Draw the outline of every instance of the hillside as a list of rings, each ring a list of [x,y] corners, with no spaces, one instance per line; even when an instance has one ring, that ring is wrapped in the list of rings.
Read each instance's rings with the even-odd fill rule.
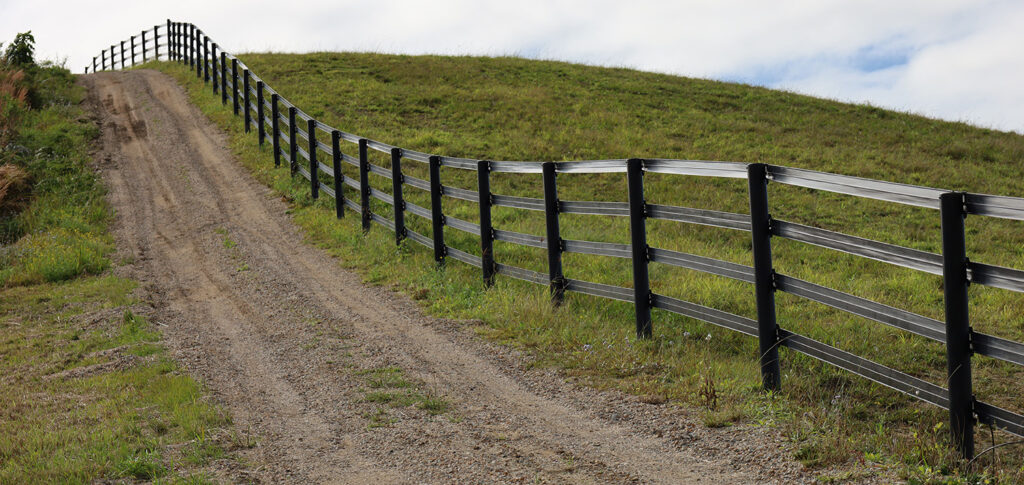
[[[361,135],[410,148],[452,156],[507,160],[559,160],[645,157],[762,162],[915,184],[1016,196],[1024,196],[1024,182],[1017,175],[1024,156],[1024,136],[931,119],[868,106],[847,104],[751,86],[627,70],[512,58],[413,56],[323,53],[306,55],[250,54],[243,57],[252,69],[310,114]]]
[[[240,56],[261,78],[309,114],[337,128],[410,149],[453,156],[497,160],[569,160],[644,157],[762,162],[958,190],[1024,197],[1019,164],[1024,158],[1024,136],[747,86],[632,71],[517,59],[320,53],[307,55],[251,54]],[[691,320],[659,313],[654,316],[655,340],[649,345],[630,345],[630,306],[574,296],[570,315],[525,307],[537,288],[510,285],[503,296],[480,292],[477,273],[457,266],[442,277],[377,268],[388,256],[352,255],[349,264],[366,267],[372,279],[445,295],[431,307],[444,315],[487,320],[492,336],[523,346],[590,382],[707,408],[706,424],[713,427],[739,422],[775,423],[796,443],[797,457],[812,466],[838,464],[858,456],[885,464],[938,465],[945,462],[943,412],[793,353],[782,353],[784,373],[782,404],[760,395],[753,341]],[[775,241],[775,264],[780,272],[932,317],[942,319],[942,279],[789,241]],[[770,195],[773,217],[939,253],[938,212],[772,185]],[[777,295],[780,325],[939,384],[945,379],[943,346],[786,295]],[[746,316],[755,314],[750,285],[652,264],[652,290]],[[648,202],[747,213],[746,182],[647,175]],[[725,230],[651,220],[649,244],[750,265],[749,235]],[[1024,269],[1024,231],[1018,222],[968,218],[969,257],[976,261]],[[1001,290],[971,288],[973,328],[1018,341],[1024,340],[1024,298]],[[977,356],[976,389],[978,397],[1020,412],[1024,407],[1018,388],[1024,373],[1018,367]],[[561,200],[626,200],[622,175],[563,175],[558,181]],[[631,287],[628,260],[566,254],[566,276]],[[628,228],[625,220],[568,214],[562,218],[563,238],[628,243]],[[507,208],[494,213],[495,227],[543,235],[543,216]],[[496,244],[497,260],[541,271],[546,261],[541,250]],[[540,197],[538,176],[494,176],[494,193]],[[350,239],[314,229],[334,216],[322,209],[323,215],[298,216],[317,242],[326,246]],[[253,139],[235,138],[234,146],[248,163],[266,165],[271,154],[255,152]],[[475,205],[445,200],[445,214],[476,222]],[[215,97],[195,94],[198,105],[233,131]],[[452,230],[445,233],[450,244],[477,255],[473,237]],[[304,208],[302,184],[285,185],[275,174],[265,176]],[[444,183],[473,189],[472,175],[445,169]],[[406,216],[412,229],[426,234],[427,222]],[[407,199],[427,206],[425,194],[409,190]],[[424,167],[410,164],[406,173],[425,179]],[[374,177],[370,184],[388,190],[390,181]],[[378,154],[372,161],[387,167],[390,162]],[[373,209],[387,216],[389,209],[381,204]],[[184,81],[189,76],[169,66]],[[501,298],[500,309],[487,308]]]

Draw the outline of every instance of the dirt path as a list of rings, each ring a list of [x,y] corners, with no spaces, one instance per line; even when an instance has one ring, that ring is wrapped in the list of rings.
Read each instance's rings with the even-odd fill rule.
[[[115,231],[121,252],[133,262],[127,269],[143,283],[172,350],[232,414],[238,429],[253,429],[260,444],[242,454],[248,469],[226,471],[230,480],[339,483],[759,483],[809,480],[776,440],[755,428],[707,430],[678,408],[645,404],[617,393],[600,393],[568,384],[551,371],[526,370],[523,358],[514,352],[478,341],[464,325],[424,317],[412,302],[385,289],[368,288],[324,253],[306,245],[286,214],[286,205],[252,179],[225,148],[227,138],[189,103],[184,91],[170,78],[153,70],[83,76],[103,126],[100,166],[117,216]],[[450,411],[437,416],[412,406],[387,409],[384,423],[377,404],[366,401],[366,370],[396,365],[427,390],[451,402]]]

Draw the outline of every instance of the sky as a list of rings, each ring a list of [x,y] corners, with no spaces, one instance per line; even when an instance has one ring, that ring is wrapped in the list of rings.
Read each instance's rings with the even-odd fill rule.
[[[100,50],[169,18],[194,23],[230,52],[366,51],[409,54],[506,55],[618,67],[751,84],[851,102],[862,103],[1024,134],[1024,0],[1000,1],[971,0],[885,1],[866,0],[768,1],[531,0],[503,1],[475,0],[255,0],[240,2],[214,0],[176,0],[170,3],[141,0],[0,0],[0,41],[9,42],[16,33],[31,30],[37,40],[37,59],[65,60],[73,72],[80,72]]]

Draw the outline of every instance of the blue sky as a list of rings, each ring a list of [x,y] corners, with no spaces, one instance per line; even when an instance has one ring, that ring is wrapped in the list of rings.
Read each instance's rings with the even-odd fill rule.
[[[725,0],[678,1],[534,0],[505,1],[459,0],[408,1],[398,0],[255,0],[244,2],[197,0],[158,2],[114,0],[0,0],[0,40],[9,41],[18,31],[34,30],[41,58],[66,59],[70,68],[78,72],[101,48],[169,17],[194,22],[232,52],[258,51],[297,52],[329,50],[518,56],[634,68],[650,71],[755,84],[829,98],[875,105],[1024,134],[1024,1],[944,0],[917,1],[837,0],[764,2]]]

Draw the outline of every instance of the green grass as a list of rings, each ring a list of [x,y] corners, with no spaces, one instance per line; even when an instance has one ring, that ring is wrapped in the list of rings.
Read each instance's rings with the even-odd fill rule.
[[[66,69],[51,66],[37,68],[34,81],[46,87],[43,106],[25,112],[12,147],[0,151],[0,162],[10,162],[24,167],[34,182],[31,205],[14,216],[0,219],[0,287],[67,280],[82,274],[99,274],[111,265],[107,256],[113,248],[113,241],[106,229],[110,211],[104,199],[105,191],[98,178],[88,166],[90,161],[89,146],[98,133],[97,127],[86,119],[81,103],[85,94]]]
[[[132,312],[134,282],[113,276],[99,276],[11,288],[0,292],[0,305],[5,309],[0,319],[0,370],[6,391],[0,396],[0,483],[90,483],[100,478],[167,479],[184,477],[213,458],[221,457],[230,440],[204,438],[230,425],[230,419],[205,398],[205,391],[172,361],[159,341],[160,335],[146,319]],[[193,456],[186,443],[203,442],[203,453]]]
[[[1024,137],[865,106],[846,104],[748,86],[631,71],[519,59],[319,53],[306,55],[249,54],[242,59],[280,93],[315,117],[337,128],[414,150],[491,160],[555,160],[650,157],[760,162],[959,190],[1024,197],[1019,165],[1024,156]],[[908,479],[939,479],[958,463],[946,450],[945,412],[801,355],[782,350],[783,391],[769,396],[760,391],[755,341],[694,320],[655,311],[653,339],[639,342],[633,336],[631,306],[571,293],[564,308],[552,309],[543,288],[499,277],[495,289],[483,289],[477,270],[455,261],[436,271],[429,253],[411,243],[396,248],[388,231],[376,226],[364,237],[350,211],[344,221],[335,221],[330,199],[311,202],[307,185],[272,167],[270,147],[260,148],[216,97],[178,65],[156,65],[179,78],[202,110],[231,134],[231,146],[246,167],[294,204],[293,216],[311,240],[374,283],[395,285],[409,292],[436,316],[482,320],[481,334],[532,351],[539,365],[554,365],[590,384],[704,409],[710,426],[751,423],[776,427],[792,441],[798,457],[811,467],[850,466],[864,456]],[[772,217],[934,252],[941,250],[938,212],[772,184],[769,189]],[[941,278],[777,238],[773,246],[777,271],[942,320]],[[945,379],[944,347],[936,343],[782,293],[777,298],[781,326],[939,384]],[[751,285],[653,263],[651,267],[652,290],[748,317],[756,315]],[[648,174],[645,178],[647,202],[747,213],[746,181]],[[649,220],[649,245],[750,265],[750,237],[742,232]],[[972,217],[968,219],[968,250],[972,261],[1024,268],[1024,229],[1018,222]],[[1024,299],[1010,291],[971,287],[973,328],[1017,341],[1024,341]],[[1020,386],[1024,369],[978,355],[974,363],[978,398],[1020,412],[1024,407]],[[560,199],[626,201],[624,175],[561,175]],[[565,276],[628,287],[632,284],[628,260],[565,254]],[[626,219],[564,214],[561,218],[563,238],[629,243]],[[497,207],[493,215],[495,228],[544,234],[543,214]],[[496,242],[497,261],[545,272],[545,252]],[[492,192],[541,198],[539,176],[494,174]],[[989,473],[1010,482],[1024,478],[1020,450],[1001,453],[999,464],[983,459]],[[478,255],[476,237],[449,228],[445,234],[447,244]],[[474,173],[442,168],[443,183],[474,190]],[[445,214],[477,222],[475,205],[446,199]],[[429,235],[429,222],[410,214],[405,217],[410,229]],[[407,200],[429,208],[428,194],[407,186]],[[426,180],[425,166],[409,160],[402,165],[406,173]],[[389,192],[390,181],[371,174],[371,185]],[[390,167],[389,157],[371,151],[371,162]],[[374,200],[373,210],[390,218],[390,208]],[[717,406],[707,405],[709,380],[717,396]]]
[[[87,483],[141,480],[168,483],[209,483],[213,479],[202,468],[238,444],[220,430],[230,428],[230,419],[207,399],[205,390],[168,356],[154,324],[132,310],[145,307],[133,296],[136,282],[108,274],[113,241],[107,227],[112,215],[101,182],[89,165],[91,144],[98,131],[81,107],[84,91],[65,68],[42,65],[32,79],[43,87],[38,108],[24,112],[12,145],[0,151],[0,161],[21,165],[33,176],[31,201],[26,210],[0,218],[0,405],[0,483]],[[188,443],[203,443],[203,448],[191,453]]]
[[[428,391],[422,383],[414,381],[406,377],[403,370],[397,367],[384,367],[359,371],[355,374],[363,377],[365,384],[370,388],[364,391],[364,398],[366,402],[384,405],[391,408],[404,408],[413,407],[424,411],[430,415],[438,415],[446,413],[451,405],[447,400]],[[368,426],[372,429],[377,427],[388,426],[396,422],[395,418],[391,417],[385,407],[378,407],[375,412],[366,415],[370,422]]]

